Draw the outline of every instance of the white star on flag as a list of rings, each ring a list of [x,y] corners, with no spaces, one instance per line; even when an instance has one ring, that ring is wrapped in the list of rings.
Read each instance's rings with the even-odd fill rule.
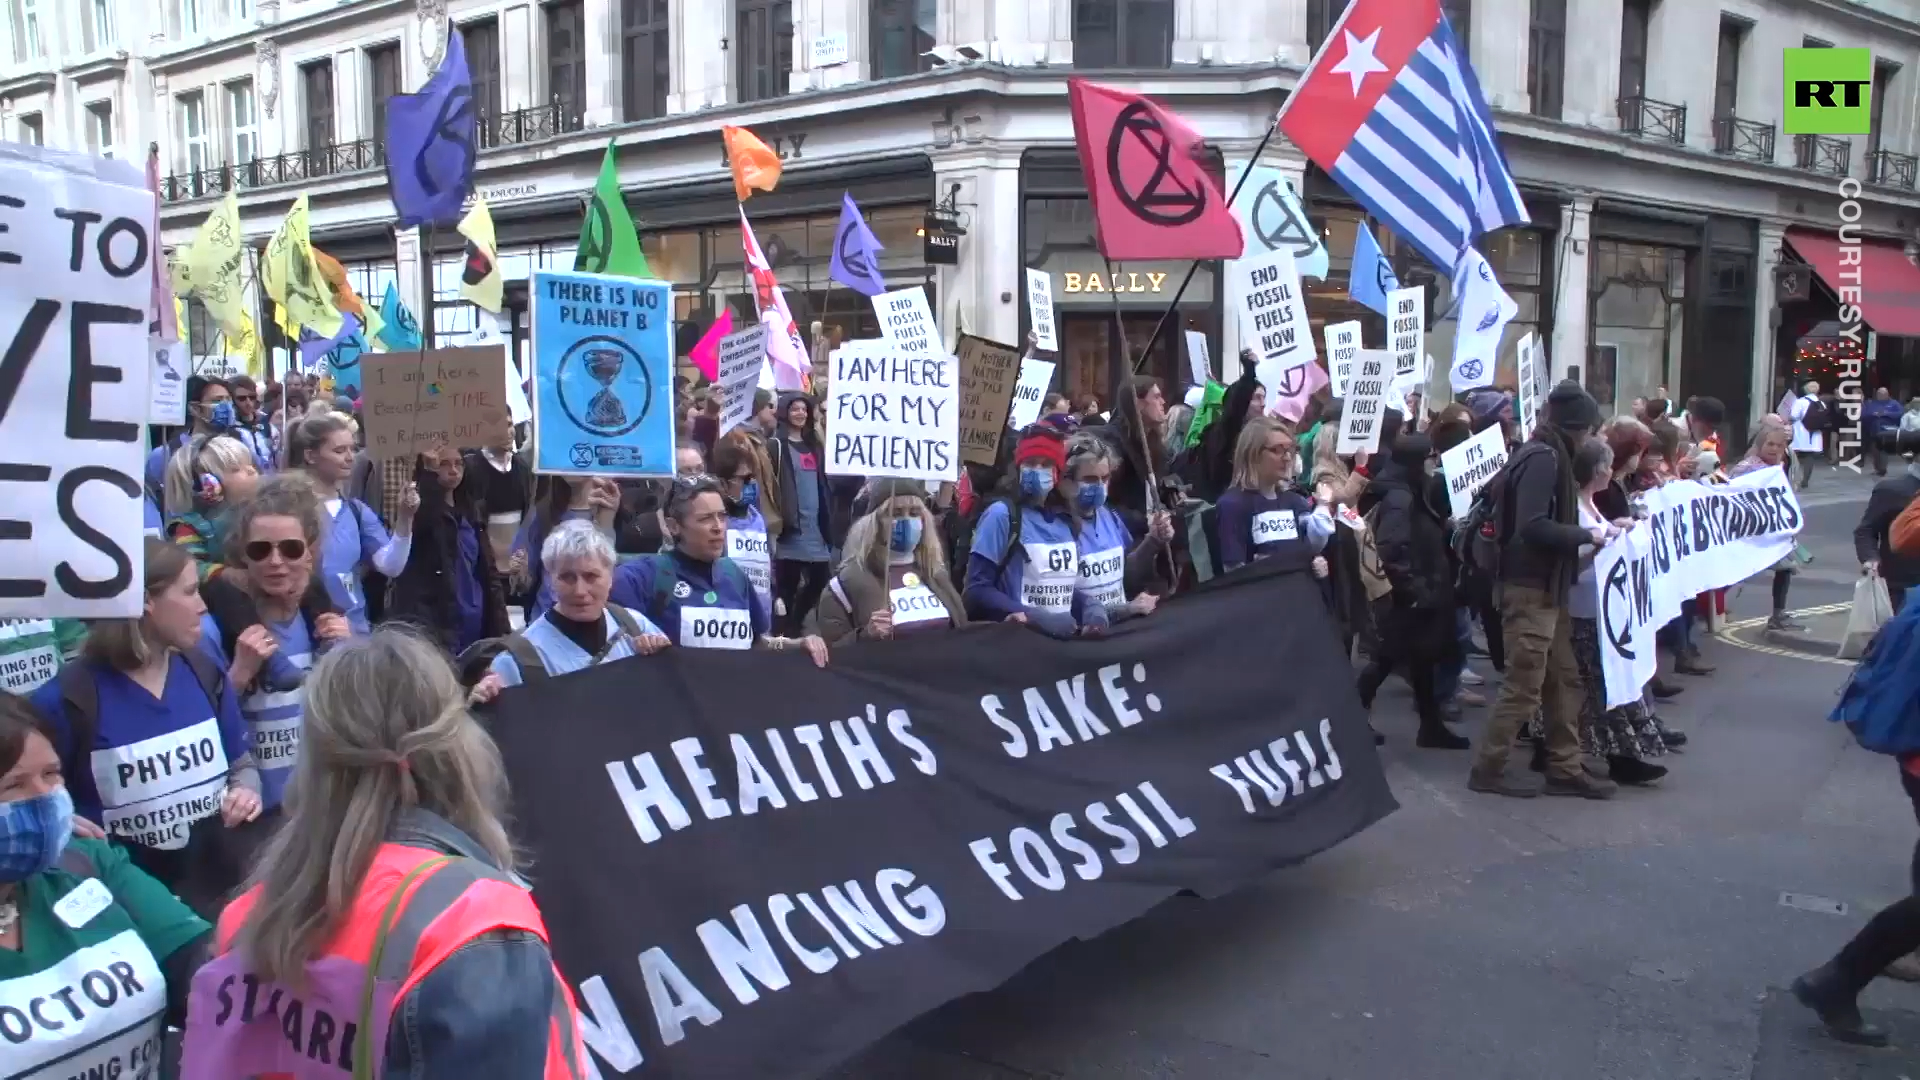
[[[1367,74],[1389,71],[1388,67],[1379,61],[1374,54],[1381,31],[1378,27],[1364,39],[1357,38],[1350,30],[1344,32],[1347,49],[1346,55],[1330,69],[1330,73],[1349,75],[1353,94],[1357,98]]]

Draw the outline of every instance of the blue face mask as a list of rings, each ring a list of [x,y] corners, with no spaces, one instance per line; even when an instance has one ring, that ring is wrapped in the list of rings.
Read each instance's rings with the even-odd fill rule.
[[[1020,493],[1024,498],[1036,501],[1044,498],[1054,487],[1054,479],[1051,469],[1028,467],[1020,469]]]
[[[1103,481],[1081,482],[1077,490],[1076,501],[1079,509],[1083,512],[1092,512],[1104,506],[1107,496],[1107,484]]]
[[[758,508],[759,502],[759,492],[757,480],[749,479],[744,482],[742,489],[741,502],[750,507]]]
[[[17,883],[54,865],[72,838],[73,804],[67,789],[62,787],[42,795],[0,804],[0,882]]]
[[[908,553],[916,550],[922,537],[923,523],[918,516],[908,518],[897,518],[892,522],[889,541],[891,550],[897,553]]]
[[[212,406],[209,415],[209,421],[212,427],[223,430],[233,428],[236,423],[236,414],[231,400],[223,400]]]

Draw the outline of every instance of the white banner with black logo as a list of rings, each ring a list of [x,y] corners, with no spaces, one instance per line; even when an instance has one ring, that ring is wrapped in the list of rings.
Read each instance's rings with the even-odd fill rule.
[[[1722,486],[1687,481],[1673,482],[1644,496],[1648,516],[1598,552],[1594,561],[1602,660],[1609,708],[1632,703],[1655,673],[1655,633],[1679,614],[1682,602],[1707,591],[1729,587],[1770,568],[1791,551],[1804,521],[1793,490],[1783,470],[1777,467],[1746,475]]]

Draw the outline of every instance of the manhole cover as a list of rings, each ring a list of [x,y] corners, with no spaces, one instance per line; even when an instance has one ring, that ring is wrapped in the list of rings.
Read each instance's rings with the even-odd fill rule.
[[[1780,896],[1779,903],[1783,906],[1816,913],[1843,917],[1847,912],[1847,905],[1839,901],[1814,895],[1783,892]]]

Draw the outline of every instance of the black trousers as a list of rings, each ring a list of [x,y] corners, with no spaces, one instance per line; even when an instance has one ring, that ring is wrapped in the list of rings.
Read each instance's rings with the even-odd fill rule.
[[[774,631],[777,636],[797,637],[802,635],[806,616],[812,612],[831,577],[831,564],[824,561],[816,562],[776,558],[774,565],[776,594],[786,613],[775,618]]]
[[[1357,690],[1364,706],[1369,709],[1380,687],[1396,668],[1403,670],[1414,693],[1417,714],[1423,727],[1444,726],[1435,677],[1436,664],[1456,658],[1452,610],[1397,607],[1387,598],[1375,606],[1378,641],[1370,661],[1357,677]]]
[[[1920,948],[1920,845],[1916,845],[1911,871],[1914,894],[1882,910],[1835,957],[1833,963],[1846,991],[1855,995],[1881,974],[1891,962]],[[1920,780],[1902,767],[1900,773],[1903,788],[1913,804],[1916,818],[1920,820]]]

